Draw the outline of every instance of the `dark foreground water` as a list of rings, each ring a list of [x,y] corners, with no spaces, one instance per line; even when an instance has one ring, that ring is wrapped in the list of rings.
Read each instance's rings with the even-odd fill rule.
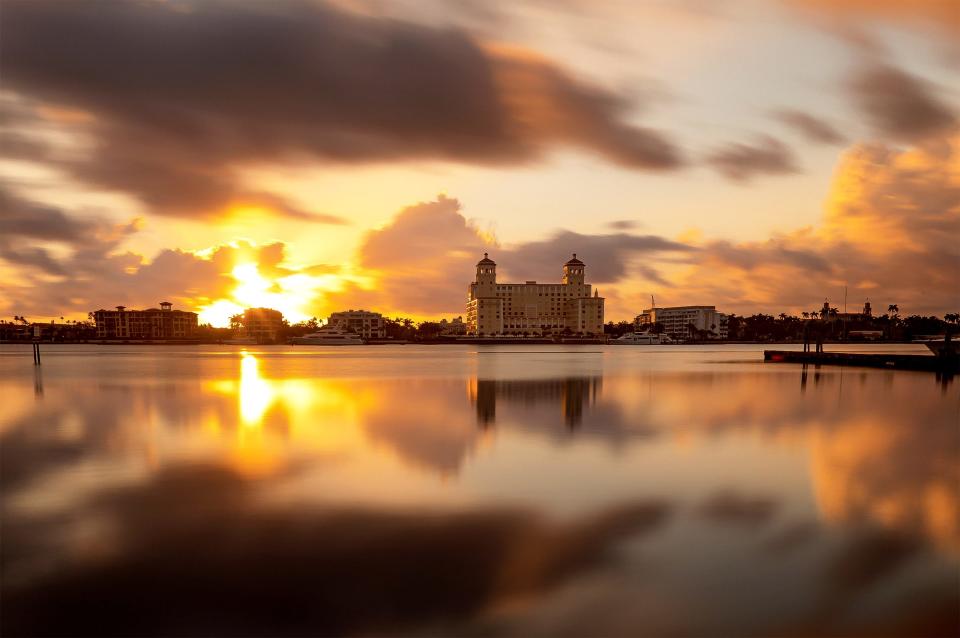
[[[851,635],[951,636],[960,633],[960,385],[925,373],[762,364],[759,347],[427,347],[303,348],[44,346],[42,369],[33,368],[29,346],[0,346],[0,477],[2,481],[2,634],[71,636],[498,635],[636,636]]]

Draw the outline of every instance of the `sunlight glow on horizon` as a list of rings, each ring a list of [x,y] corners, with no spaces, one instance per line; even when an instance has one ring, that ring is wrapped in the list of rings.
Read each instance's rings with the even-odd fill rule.
[[[208,323],[216,327],[229,327],[230,317],[243,312],[246,308],[261,307],[270,308],[280,311],[289,322],[299,322],[311,317],[304,308],[320,286],[330,288],[333,282],[301,273],[297,273],[272,280],[263,275],[255,263],[242,263],[236,265],[230,273],[237,283],[229,298],[219,299],[201,308],[199,314],[200,323]]]

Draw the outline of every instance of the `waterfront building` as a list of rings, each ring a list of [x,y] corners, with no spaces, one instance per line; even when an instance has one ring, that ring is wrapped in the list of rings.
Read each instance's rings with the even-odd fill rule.
[[[173,310],[171,302],[160,302],[159,307],[143,310],[129,310],[124,306],[117,306],[115,310],[100,309],[92,313],[96,326],[96,335],[98,339],[187,339],[195,337],[198,325],[198,317],[196,313],[182,310]]]
[[[655,323],[661,324],[664,328],[664,332],[674,338],[682,339],[691,337],[691,329],[698,331],[702,334],[710,334],[711,338],[726,339],[728,335],[728,315],[717,312],[715,306],[682,306],[680,307],[650,308],[645,310],[635,318],[636,328],[640,331],[647,330]]]
[[[828,301],[825,301],[820,312],[821,319],[845,321],[866,322],[870,322],[873,318],[871,305],[869,301],[865,301],[862,312],[841,312],[837,309],[831,309]]]
[[[329,318],[328,325],[351,331],[365,339],[384,339],[386,335],[386,328],[381,314],[371,311],[350,309],[351,310],[332,313]]]
[[[463,336],[467,334],[467,324],[463,320],[462,316],[459,316],[449,321],[444,318],[439,322],[440,326],[440,334],[444,336]]]
[[[268,308],[247,308],[243,313],[241,320],[241,326],[242,336],[255,340],[259,344],[276,342],[284,324],[282,312]]]
[[[479,336],[514,334],[535,335],[557,333],[593,335],[603,333],[604,313],[604,299],[584,281],[585,264],[574,255],[564,265],[561,283],[538,283],[532,280],[522,283],[504,283],[496,281],[496,263],[485,253],[476,270],[476,280],[469,285],[467,307],[467,333]]]

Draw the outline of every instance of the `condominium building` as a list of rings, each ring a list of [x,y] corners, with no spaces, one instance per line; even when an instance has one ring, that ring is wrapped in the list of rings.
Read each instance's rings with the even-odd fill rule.
[[[698,331],[702,334],[709,334],[711,338],[726,339],[728,335],[728,315],[717,312],[715,306],[683,306],[681,307],[651,308],[645,310],[635,318],[635,324],[638,330],[646,330],[655,323],[661,324],[664,328],[664,332],[675,338],[698,337],[692,331]]]
[[[485,253],[476,270],[476,280],[469,285],[467,307],[467,330],[469,334],[480,336],[511,334],[546,334],[551,333],[602,334],[604,318],[604,299],[584,281],[585,264],[574,255],[564,265],[561,283],[538,283],[532,280],[522,283],[502,283],[496,281],[496,263]]]
[[[127,310],[125,306],[117,306],[115,310],[100,309],[92,313],[96,326],[97,339],[170,339],[195,337],[198,324],[198,315],[191,311],[173,310],[171,302],[160,302],[159,307],[143,310]]]
[[[281,312],[270,308],[249,308],[243,311],[242,321],[242,336],[254,339],[260,344],[276,342],[283,327],[284,320]]]
[[[351,310],[332,313],[329,318],[328,325],[351,331],[365,339],[382,339],[386,337],[386,330],[382,315],[378,313],[364,310],[355,310]]]

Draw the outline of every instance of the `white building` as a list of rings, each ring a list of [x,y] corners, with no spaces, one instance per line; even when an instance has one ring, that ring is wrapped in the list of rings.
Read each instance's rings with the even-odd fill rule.
[[[332,313],[329,318],[328,325],[351,331],[365,339],[381,339],[386,337],[386,331],[382,315],[374,311],[352,310]]]
[[[728,315],[717,312],[715,306],[684,306],[680,307],[652,308],[645,310],[635,318],[635,324],[638,330],[648,330],[652,324],[658,323],[664,326],[664,332],[675,338],[683,339],[692,337],[691,326],[698,331],[705,331],[711,334],[711,338],[726,339],[728,335]]]
[[[468,334],[479,335],[570,333],[575,334],[603,334],[604,300],[584,280],[585,264],[576,258],[576,254],[564,264],[562,282],[541,284],[531,280],[521,284],[496,282],[496,263],[485,253],[484,258],[477,264],[476,279],[468,288],[467,316]]]

